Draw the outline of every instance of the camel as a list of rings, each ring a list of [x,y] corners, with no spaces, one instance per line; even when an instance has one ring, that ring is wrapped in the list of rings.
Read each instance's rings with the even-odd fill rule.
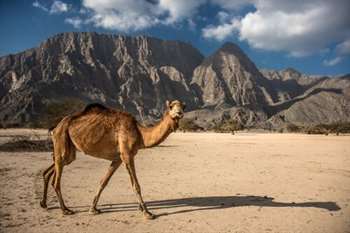
[[[75,213],[72,210],[68,209],[63,200],[60,183],[64,166],[69,164],[75,160],[77,150],[94,157],[109,160],[111,163],[106,174],[102,179],[89,210],[90,214],[97,214],[101,212],[96,207],[102,192],[108,183],[114,173],[123,162],[129,174],[132,187],[137,198],[139,208],[146,219],[154,219],[155,215],[148,211],[141,194],[141,189],[136,175],[134,158],[139,149],[154,147],[158,145],[162,142],[173,132],[178,128],[179,121],[184,115],[185,104],[177,100],[170,102],[166,100],[166,109],[161,120],[154,127],[145,127],[138,123],[131,114],[106,107],[100,104],[91,104],[86,106],[84,110],[75,114],[64,117],[52,131],[52,138],[54,147],[53,152],[53,163],[43,172],[44,186],[43,198],[40,202],[41,207],[48,208],[46,203],[48,184],[53,175],[52,185],[58,198],[59,204],[63,214],[67,215]]]

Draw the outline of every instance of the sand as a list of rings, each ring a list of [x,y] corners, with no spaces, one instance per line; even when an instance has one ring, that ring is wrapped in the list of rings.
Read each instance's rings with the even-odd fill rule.
[[[79,153],[76,161],[64,168],[62,185],[63,195],[67,205],[77,214],[64,217],[59,209],[54,190],[49,186],[48,203],[49,210],[42,209],[39,205],[42,189],[41,173],[51,162],[50,152],[0,152],[0,232],[105,232],[187,232],[265,232],[292,233],[297,232],[314,233],[339,233],[350,232],[350,136],[286,134],[240,133],[235,135],[208,133],[173,133],[160,147],[140,151],[136,159],[136,167],[144,198],[152,212],[158,216],[156,220],[145,220],[136,208],[135,197],[131,188],[126,170],[122,165],[118,170],[103,193],[98,206],[103,212],[99,215],[89,215],[88,210],[99,182],[109,166],[109,162],[84,155]],[[0,141],[10,140],[6,135],[31,134],[32,130],[17,130],[13,131],[0,131]],[[37,131],[45,137],[46,131]]]

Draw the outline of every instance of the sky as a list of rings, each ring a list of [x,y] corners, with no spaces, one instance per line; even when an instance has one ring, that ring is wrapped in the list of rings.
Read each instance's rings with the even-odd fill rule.
[[[200,50],[203,55],[208,56],[226,42],[237,43],[259,68],[279,70],[292,67],[301,72],[312,75],[340,75],[350,73],[350,0],[192,0],[18,0],[0,0],[0,56],[16,53],[37,46],[44,40],[58,33],[76,31],[92,31],[100,33],[120,34],[133,36],[144,35],[173,40],[179,40],[191,43],[195,47]]]

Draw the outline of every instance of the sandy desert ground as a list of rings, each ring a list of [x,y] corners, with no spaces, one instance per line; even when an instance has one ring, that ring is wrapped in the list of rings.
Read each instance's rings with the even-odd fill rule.
[[[135,199],[125,167],[120,167],[103,193],[99,204],[102,214],[93,216],[87,213],[100,179],[106,172],[110,162],[93,158],[79,153],[76,160],[64,169],[62,188],[64,197],[68,206],[75,211],[76,215],[62,216],[53,189],[49,188],[48,210],[43,209],[38,205],[42,190],[41,171],[47,167],[51,161],[50,152],[0,152],[0,232],[95,232],[151,232],[229,232],[244,233],[248,232],[309,233],[339,233],[350,232],[350,136],[337,136],[286,134],[240,133],[235,135],[208,133],[174,133],[162,145],[156,148],[140,151],[136,160],[137,171],[144,198],[152,212],[159,216],[154,220],[145,220],[136,208]],[[1,130],[0,135],[2,142],[9,140],[8,135],[31,134],[32,130]]]

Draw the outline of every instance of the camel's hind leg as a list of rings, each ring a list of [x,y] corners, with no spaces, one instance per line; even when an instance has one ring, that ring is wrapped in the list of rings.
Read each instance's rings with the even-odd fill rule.
[[[93,202],[91,207],[89,211],[89,213],[93,214],[97,214],[101,212],[96,208],[96,207],[99,200],[101,194],[104,189],[107,185],[110,179],[114,173],[120,165],[122,161],[119,159],[117,160],[112,162],[106,174],[101,181],[99,188],[93,200]]]
[[[61,191],[61,179],[64,166],[69,164],[76,159],[76,149],[71,140],[69,133],[69,126],[71,119],[70,117],[65,117],[55,128],[53,131],[52,136],[53,145],[54,149],[53,153],[54,163],[54,181],[53,185],[60,205],[60,207],[64,214],[73,214],[74,212],[68,209],[64,203]]]
[[[60,205],[61,210],[62,210],[64,215],[67,215],[74,214],[74,212],[66,207],[66,206],[63,199],[61,191],[61,178],[63,170],[64,163],[61,157],[57,157],[59,158],[55,158],[55,177],[54,188],[57,195],[58,200]]]
[[[42,200],[40,202],[41,207],[43,208],[47,208],[46,199],[47,201],[47,194],[48,184],[52,175],[54,174],[54,163],[48,167],[43,173],[44,187]]]

